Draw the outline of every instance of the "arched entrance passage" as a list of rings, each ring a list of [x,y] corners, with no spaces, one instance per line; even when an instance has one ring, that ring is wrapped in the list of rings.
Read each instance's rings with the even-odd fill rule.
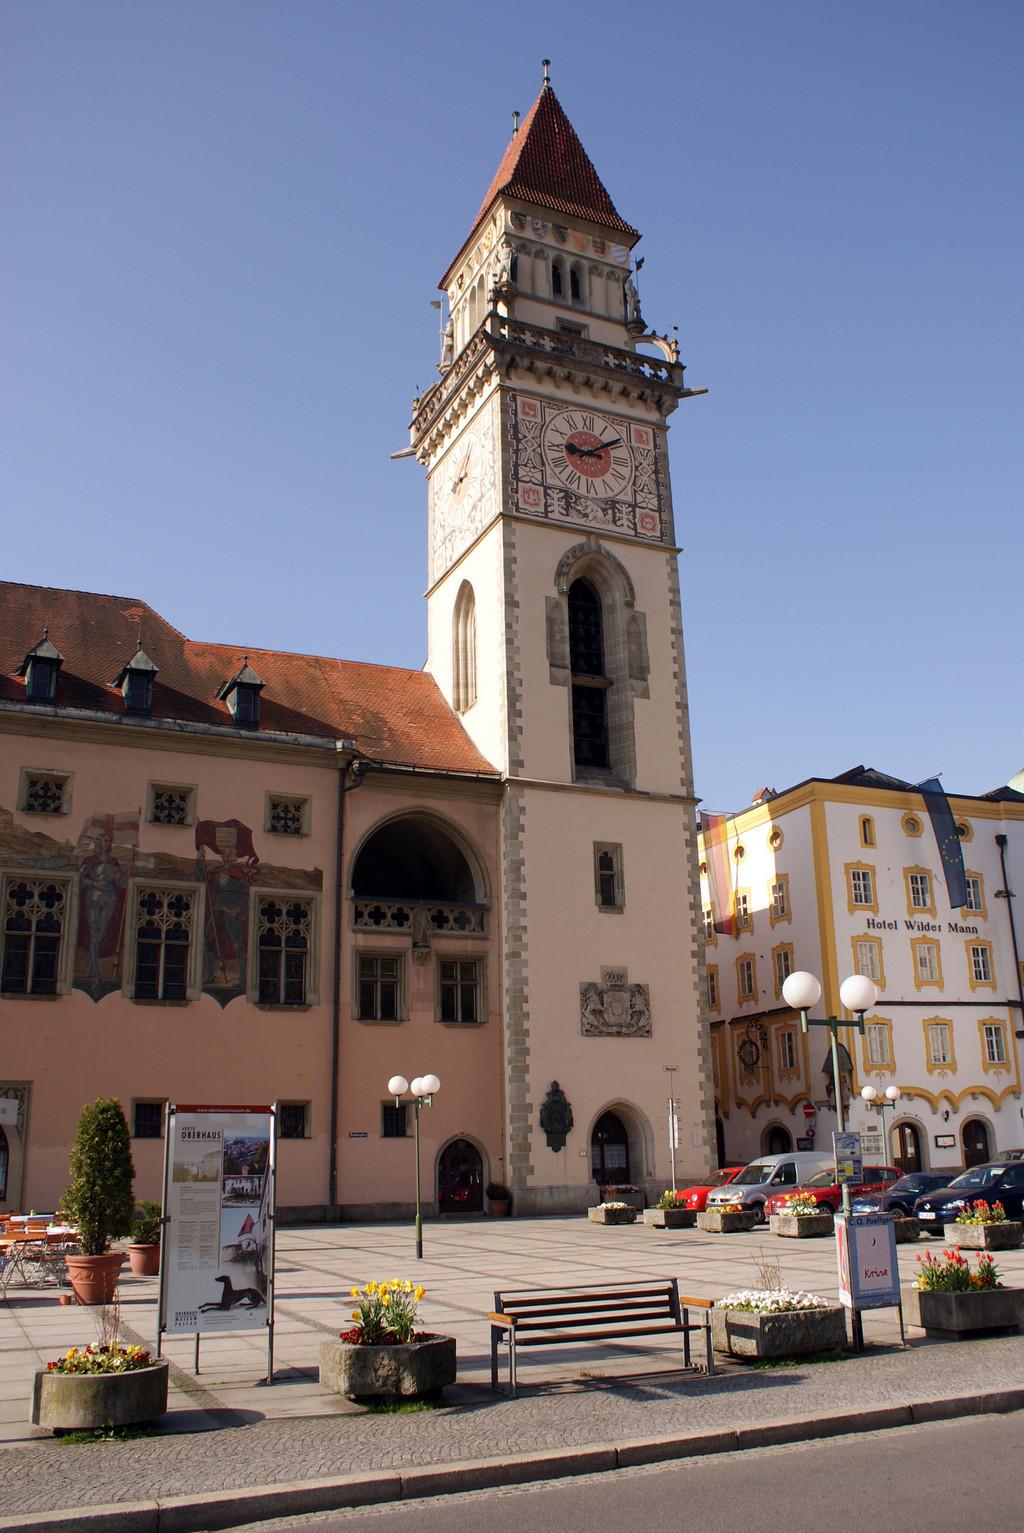
[[[894,1153],[894,1162],[905,1175],[922,1170],[923,1166],[920,1135],[916,1125],[905,1121],[895,1125],[893,1131]]]
[[[481,1154],[469,1140],[459,1138],[449,1143],[439,1155],[437,1173],[437,1197],[439,1214],[451,1214],[483,1212],[483,1167]]]
[[[720,1116],[716,1111],[715,1122],[716,1150],[718,1167],[726,1165],[726,1150],[724,1124]]]
[[[481,879],[454,838],[430,819],[413,816],[403,816],[387,822],[370,834],[362,846],[352,868],[351,882],[356,897],[413,901],[472,904],[485,898]]]
[[[0,1202],[5,1201],[7,1196],[7,1188],[9,1164],[9,1151],[7,1139],[4,1129],[0,1125]]]
[[[988,1126],[981,1119],[969,1119],[961,1127],[961,1138],[964,1166],[969,1167],[985,1163],[991,1159],[991,1144]]]
[[[792,1137],[787,1129],[781,1125],[771,1125],[765,1132],[763,1153],[767,1155],[782,1154],[789,1152],[793,1149]]]
[[[591,1157],[592,1175],[599,1185],[631,1182],[630,1167],[629,1137],[622,1119],[614,1112],[606,1111],[596,1120],[591,1138]]]

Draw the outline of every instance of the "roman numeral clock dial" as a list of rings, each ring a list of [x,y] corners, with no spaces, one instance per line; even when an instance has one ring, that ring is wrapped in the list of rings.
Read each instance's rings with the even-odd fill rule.
[[[604,500],[623,496],[633,477],[633,452],[624,434],[627,429],[597,413],[583,410],[562,410],[550,416],[543,427],[542,448],[545,465],[552,476],[569,490],[586,499]]]

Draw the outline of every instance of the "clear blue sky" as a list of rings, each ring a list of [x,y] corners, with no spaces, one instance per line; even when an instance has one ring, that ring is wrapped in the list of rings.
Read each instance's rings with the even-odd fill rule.
[[[642,229],[644,314],[659,331],[677,323],[690,383],[712,390],[676,413],[672,443],[698,790],[711,808],[740,808],[759,785],[833,774],[861,761],[916,781],[941,770],[948,791],[984,792],[1024,764],[1020,663],[1024,7],[1016,0],[803,0],[491,5],[281,0],[6,0],[0,9],[0,488],[5,512],[0,567],[5,578],[139,595],[193,637],[421,666],[425,653],[425,485],[416,463],[388,461],[406,442],[410,399],[436,377],[435,283],[461,242],[509,136],[512,109],[529,109],[548,55],[557,92],[622,214]]]

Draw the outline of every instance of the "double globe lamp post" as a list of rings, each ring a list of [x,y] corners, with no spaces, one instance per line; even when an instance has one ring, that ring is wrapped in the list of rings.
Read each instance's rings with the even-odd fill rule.
[[[872,1085],[865,1085],[861,1090],[861,1096],[866,1105],[879,1114],[885,1156],[891,1155],[891,1148],[885,1130],[885,1112],[890,1109],[894,1109],[901,1097],[900,1087],[891,1084],[882,1094]]]
[[[440,1090],[440,1079],[432,1073],[413,1079],[411,1083],[403,1076],[395,1075],[388,1080],[388,1093],[394,1096],[396,1109],[403,1105],[403,1093],[411,1092],[410,1100],[414,1110],[415,1136],[415,1197],[416,1259],[423,1258],[420,1154],[420,1114],[422,1107],[432,1105],[433,1096]]]
[[[821,998],[821,984],[814,975],[805,971],[798,971],[788,976],[783,985],[783,998],[790,1007],[799,1011],[802,1031],[806,1033],[809,1027],[824,1027],[829,1030],[836,1116],[838,1133],[843,1133],[846,1127],[842,1090],[838,1035],[840,1029],[853,1028],[864,1035],[864,1013],[874,1007],[877,1000],[877,988],[868,977],[853,974],[844,980],[840,988],[840,1000],[843,1006],[855,1016],[855,1021],[843,1021],[833,1016],[826,1019],[813,1019],[808,1014]],[[842,1185],[843,1212],[848,1216],[851,1211],[849,1185],[844,1181]]]

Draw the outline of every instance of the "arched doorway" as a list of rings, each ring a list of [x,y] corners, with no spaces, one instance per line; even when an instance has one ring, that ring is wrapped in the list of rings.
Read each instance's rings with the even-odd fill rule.
[[[894,1162],[905,1175],[923,1170],[920,1135],[915,1125],[905,1121],[895,1125],[893,1130],[894,1152]]]
[[[475,1146],[467,1139],[456,1139],[446,1146],[439,1157],[437,1177],[438,1191],[437,1197],[439,1214],[450,1214],[483,1212],[483,1169],[481,1155]]]
[[[591,1155],[592,1175],[599,1185],[630,1183],[630,1162],[628,1133],[621,1119],[614,1112],[606,1111],[598,1119],[594,1126],[591,1139]]]
[[[787,1129],[781,1125],[776,1124],[768,1128],[764,1137],[764,1148],[762,1152],[766,1155],[783,1154],[793,1150],[792,1137]]]
[[[980,1119],[969,1119],[961,1127],[961,1138],[964,1166],[969,1167],[985,1163],[991,1159],[990,1138],[987,1125]]]

